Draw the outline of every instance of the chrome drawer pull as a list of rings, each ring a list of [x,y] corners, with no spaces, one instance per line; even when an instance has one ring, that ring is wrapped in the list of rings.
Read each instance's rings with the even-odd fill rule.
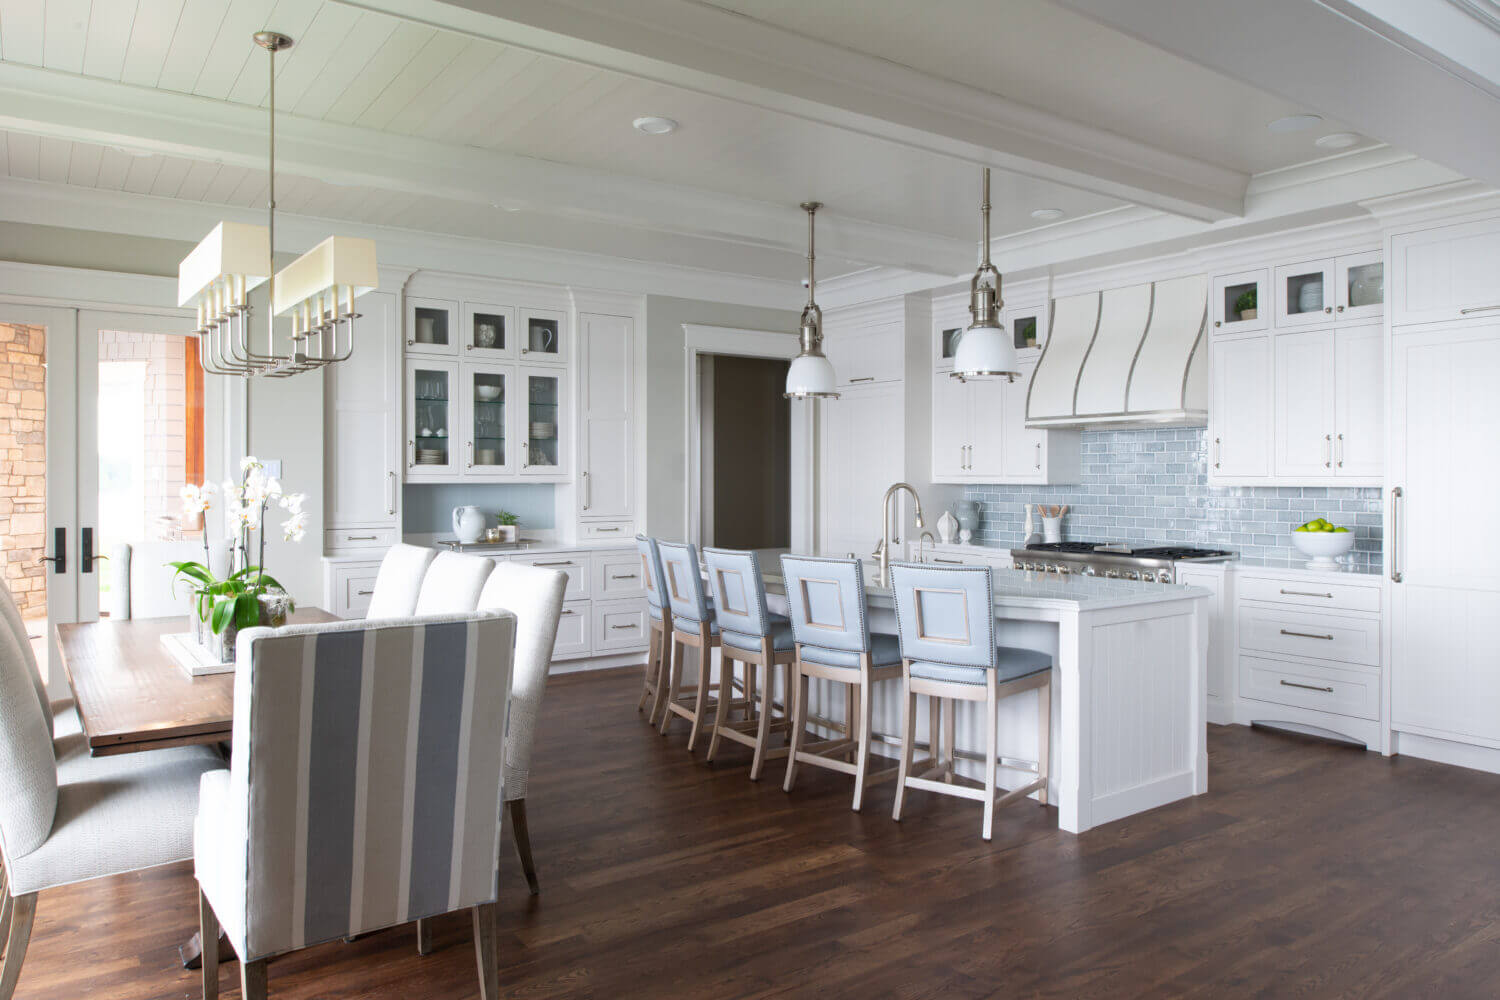
[[[850,384],[865,382],[873,382],[875,377],[860,377],[858,378],[853,378],[849,379]]]
[[[357,596],[370,596],[373,594],[373,590],[357,590],[356,593]]]
[[[1324,593],[1308,592],[1293,590],[1288,590],[1284,588],[1279,590],[1282,595],[1310,597],[1330,599],[1335,596],[1331,593]]]
[[[617,580],[635,579],[637,578],[636,574],[612,574],[610,579]]]
[[[942,558],[934,557],[932,562],[954,565],[966,565],[960,560],[944,559]]]
[[[1460,315],[1466,315],[1477,312],[1482,312],[1500,310],[1500,304],[1477,307],[1469,307],[1460,309]]]
[[[350,541],[363,540],[377,540],[379,536],[373,535],[346,535],[346,540]]]
[[[614,630],[620,630],[633,629],[638,627],[632,624],[628,624],[624,625],[611,625],[610,628]]]
[[[536,562],[531,565],[538,567],[568,567],[576,565],[571,561],[553,561],[551,562]]]
[[[577,614],[577,612],[572,610],[563,610],[560,612],[560,616],[572,616]]]
[[[613,527],[599,527],[595,529],[596,533],[618,532],[622,529],[617,526]]]
[[[1283,679],[1278,682],[1283,686],[1327,693],[1333,693],[1334,689],[1328,686],[1317,686],[1293,682]]]
[[[1335,636],[1327,634],[1316,634],[1293,631],[1282,628],[1280,634],[1287,636],[1333,641]]]

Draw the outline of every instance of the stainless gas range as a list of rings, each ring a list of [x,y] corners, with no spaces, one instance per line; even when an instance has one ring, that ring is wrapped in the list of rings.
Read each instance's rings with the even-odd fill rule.
[[[1188,546],[1154,546],[1090,542],[1061,542],[1057,543],[1039,543],[1010,551],[1016,569],[1076,574],[1167,583],[1175,583],[1175,564],[1179,562],[1221,562],[1234,558],[1234,552]]]

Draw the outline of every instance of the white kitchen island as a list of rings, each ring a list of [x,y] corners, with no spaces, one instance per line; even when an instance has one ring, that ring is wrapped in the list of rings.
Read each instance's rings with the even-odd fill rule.
[[[1048,652],[1054,663],[1049,799],[1059,807],[1059,828],[1075,833],[1207,790],[1207,590],[1199,587],[993,569],[998,641]],[[1009,761],[1031,761],[1036,753],[1037,695],[1029,692],[1007,699],[1000,707],[1001,753]],[[877,687],[872,709],[876,733],[898,733],[900,696],[896,682]],[[871,631],[897,633],[891,590],[868,586],[867,601]],[[810,704],[813,715],[844,719],[843,686],[814,681]],[[977,724],[981,704],[959,705],[956,740],[961,754],[982,747],[982,731]],[[766,573],[769,609],[784,615],[788,608],[779,574]],[[1000,784],[1016,787],[1034,780],[1021,769],[1001,767]],[[926,711],[918,710],[917,740],[926,741]],[[978,764],[960,757],[959,767],[978,777]],[[913,792],[909,815],[921,795]],[[893,756],[894,746],[875,744]]]

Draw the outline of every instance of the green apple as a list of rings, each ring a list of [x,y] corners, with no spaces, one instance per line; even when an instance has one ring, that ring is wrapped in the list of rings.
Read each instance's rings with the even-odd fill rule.
[[[1336,533],[1347,533],[1349,529],[1346,527],[1336,527],[1331,530]]]

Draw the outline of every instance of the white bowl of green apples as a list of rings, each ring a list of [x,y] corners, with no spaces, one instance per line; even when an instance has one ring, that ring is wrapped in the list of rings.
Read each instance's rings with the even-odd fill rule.
[[[1355,534],[1346,527],[1334,525],[1321,516],[1299,526],[1293,530],[1293,544],[1300,552],[1309,557],[1308,569],[1337,569],[1337,559],[1350,551],[1354,544]]]

